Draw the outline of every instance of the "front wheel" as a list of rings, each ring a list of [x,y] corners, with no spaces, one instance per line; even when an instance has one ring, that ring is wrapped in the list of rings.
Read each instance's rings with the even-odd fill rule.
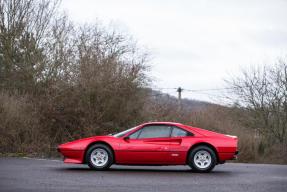
[[[101,144],[95,144],[89,148],[86,154],[86,160],[90,168],[96,170],[105,170],[109,168],[112,164],[113,162],[113,154],[111,150],[108,146]]]
[[[198,146],[191,151],[188,158],[188,163],[189,165],[192,169],[193,170],[197,172],[209,172],[215,167],[216,163],[216,155],[214,151],[209,147],[205,146]]]

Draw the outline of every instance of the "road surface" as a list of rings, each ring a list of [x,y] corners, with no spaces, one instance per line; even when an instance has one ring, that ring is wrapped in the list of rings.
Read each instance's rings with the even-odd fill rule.
[[[217,192],[231,192],[229,191],[244,192],[266,192],[275,191],[282,192],[287,191],[287,165],[248,164],[230,163],[216,166],[213,172],[203,174],[191,172],[188,166],[169,166],[155,167],[133,166],[112,166],[109,171],[99,172],[90,170],[86,165],[80,165],[64,164],[59,160],[45,160],[21,158],[0,158],[0,191],[11,192],[17,191],[26,192],[58,191],[81,192],[147,192],[151,191],[174,192],[189,192],[193,191],[200,192]]]

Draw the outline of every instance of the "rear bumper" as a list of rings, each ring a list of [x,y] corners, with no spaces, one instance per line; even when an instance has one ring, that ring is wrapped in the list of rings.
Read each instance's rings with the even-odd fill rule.
[[[231,152],[226,153],[222,152],[224,153],[218,153],[220,163],[221,162],[223,162],[227,160],[236,160],[237,158],[238,153],[239,155],[239,151],[237,151],[230,153]]]
[[[239,151],[236,151],[233,156],[233,159],[231,160],[237,160],[238,158]]]

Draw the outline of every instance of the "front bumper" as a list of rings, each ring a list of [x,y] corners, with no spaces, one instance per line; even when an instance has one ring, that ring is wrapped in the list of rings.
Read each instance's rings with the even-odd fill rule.
[[[58,147],[57,150],[60,154],[62,154],[64,162],[65,163],[72,163],[79,164],[83,163],[84,155],[84,151],[82,150],[70,150],[64,149],[60,147]]]

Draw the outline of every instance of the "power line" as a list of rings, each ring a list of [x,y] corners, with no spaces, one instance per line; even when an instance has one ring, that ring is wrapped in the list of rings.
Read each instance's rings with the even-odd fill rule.
[[[231,90],[235,88],[235,87],[216,88],[206,89],[187,89],[179,87],[177,88],[171,88],[163,87],[165,88],[158,87],[156,88],[152,88],[150,89],[156,90],[160,90],[160,93],[163,90],[170,90],[174,90],[173,93],[178,93],[178,109],[181,110],[182,100],[182,93],[184,92],[188,92],[196,94],[201,94],[209,96],[211,100],[214,100],[214,98],[219,98],[223,99],[224,97],[214,94],[216,93],[211,93],[214,91],[218,91]],[[151,96],[159,96],[164,95],[159,93]],[[173,94],[169,91],[169,93],[165,93],[168,94]]]
[[[177,93],[178,91],[179,88],[182,90],[181,91],[196,92],[200,92],[213,91],[228,90],[234,89],[234,87],[219,88],[205,89],[188,89],[182,88],[180,87],[178,88],[151,88],[153,89],[157,89],[161,90],[168,89],[176,90]]]
[[[185,91],[196,92],[200,92],[213,91],[228,90],[235,89],[232,87],[228,87],[226,88],[219,88],[205,89],[182,89]]]
[[[150,88],[153,89],[163,90],[166,89],[171,90],[175,90],[179,88]]]

